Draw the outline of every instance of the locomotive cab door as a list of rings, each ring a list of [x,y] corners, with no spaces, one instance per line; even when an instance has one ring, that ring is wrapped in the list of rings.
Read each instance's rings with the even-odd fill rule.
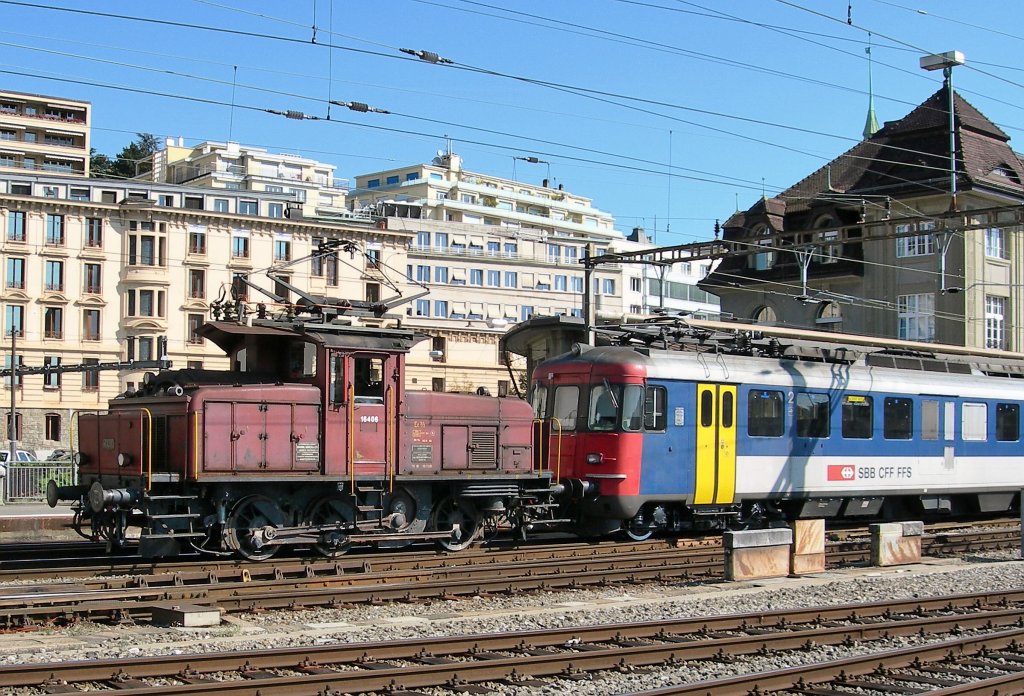
[[[734,502],[736,470],[736,386],[720,384],[698,384],[697,391],[696,448],[694,504],[730,504]]]
[[[324,431],[336,434],[327,448],[334,453],[333,460],[345,462],[345,466],[334,472],[374,476],[387,474],[389,464],[394,467],[393,456],[398,395],[396,385],[391,376],[399,373],[397,362],[400,358],[394,355],[371,353],[339,353],[332,357],[331,394],[331,407],[328,414],[329,427]]]

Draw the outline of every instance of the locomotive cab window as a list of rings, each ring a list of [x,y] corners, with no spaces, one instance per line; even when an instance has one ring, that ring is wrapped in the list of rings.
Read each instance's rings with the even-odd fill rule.
[[[588,419],[588,426],[590,430],[603,431],[610,431],[614,430],[617,422],[620,403],[620,399],[616,388],[606,382],[601,385],[596,385],[591,389]]]
[[[884,439],[911,439],[913,432],[913,403],[909,398],[886,397],[884,401]]]
[[[1019,413],[1019,404],[999,403],[996,407],[996,441],[1018,441],[1020,428]]]
[[[784,429],[784,400],[782,391],[752,390],[748,393],[747,404],[747,427],[749,436],[772,437],[782,437]]]
[[[530,400],[535,418],[542,419],[547,417],[548,391],[548,387],[543,384],[537,383],[533,388],[530,396]]]
[[[292,341],[289,347],[289,377],[293,379],[299,378],[306,379],[314,377],[316,373],[316,354],[317,350],[315,344],[303,341]]]
[[[657,386],[647,386],[644,407],[644,426],[647,431],[662,431],[666,429],[667,421],[667,391],[665,387]]]
[[[340,353],[334,353],[330,360],[331,368],[330,391],[332,404],[341,404],[345,402],[346,398],[344,375],[344,355]]]
[[[797,436],[808,438],[828,438],[830,434],[829,403],[828,396],[824,394],[804,393],[798,393],[796,397],[797,417]]]
[[[554,394],[552,418],[557,420],[562,431],[576,431],[576,424],[579,400],[579,387],[574,385],[564,385],[556,387]]]
[[[871,396],[849,395],[844,398],[841,411],[842,429],[842,437],[852,439],[870,439],[873,435],[873,401]]]
[[[383,403],[383,358],[375,357],[356,357],[353,362],[354,374],[354,389],[356,403]]]

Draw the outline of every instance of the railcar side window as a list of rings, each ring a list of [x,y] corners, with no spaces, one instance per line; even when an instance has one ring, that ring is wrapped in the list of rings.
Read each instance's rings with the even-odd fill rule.
[[[622,405],[622,417],[621,421],[622,429],[626,431],[640,431],[643,424],[643,411],[645,391],[643,385],[626,385],[623,390]]]
[[[829,403],[828,396],[824,394],[804,393],[798,393],[796,398],[797,414],[797,437],[826,438],[830,436]]]
[[[987,439],[987,405],[983,403],[962,403],[962,438],[966,441],[983,441]]]
[[[579,386],[559,386],[555,388],[552,418],[557,420],[562,431],[575,431],[579,400]]]
[[[617,415],[619,404],[619,399],[615,387],[605,384],[595,386],[591,389],[588,425],[591,430],[604,431],[614,430],[617,420]]]
[[[996,437],[997,441],[1018,441],[1020,431],[1019,408],[1019,404],[999,403],[996,408]]]
[[[939,402],[936,400],[926,399],[921,401],[921,438],[924,440],[935,440],[939,439]]]
[[[666,429],[667,421],[667,391],[665,387],[657,386],[647,386],[644,408],[644,426],[647,431],[662,431]]]
[[[312,343],[308,343],[304,341],[292,341],[289,350],[289,378],[310,378],[316,375],[316,345]]]
[[[712,426],[714,417],[714,391],[708,388],[700,389],[700,399],[699,412],[700,426],[704,428],[708,428]]]
[[[911,439],[913,432],[913,402],[908,398],[886,397],[884,401],[883,418],[885,439]]]
[[[354,360],[354,391],[356,403],[383,403],[383,358],[357,357]]]
[[[531,395],[530,400],[535,418],[543,419],[547,417],[547,412],[548,390],[547,386],[542,384],[535,384]]]
[[[344,403],[345,399],[344,362],[344,355],[339,353],[335,353],[331,362],[331,403],[336,404]]]
[[[849,395],[843,400],[841,417],[842,421],[842,437],[852,439],[870,439],[873,435],[873,402],[871,396]]]
[[[784,401],[782,391],[758,391],[752,390],[748,393],[747,416],[747,427],[749,436],[776,437],[781,437],[784,429],[784,412],[783,407]]]

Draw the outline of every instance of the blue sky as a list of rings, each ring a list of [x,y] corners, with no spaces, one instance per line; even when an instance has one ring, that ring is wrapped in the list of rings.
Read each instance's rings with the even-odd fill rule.
[[[1016,0],[701,0],[521,0],[499,4],[496,0],[229,0],[0,2],[0,84],[7,89],[89,100],[93,105],[93,146],[113,156],[139,132],[184,138],[186,144],[229,139],[274,151],[297,153],[334,164],[339,178],[430,160],[449,138],[467,169],[539,183],[544,178],[593,199],[595,206],[614,215],[620,230],[643,226],[663,245],[710,239],[715,221],[787,187],[848,149],[860,139],[867,109],[868,66],[865,48],[871,43],[876,113],[880,122],[900,118],[941,86],[941,74],[921,71],[917,62],[923,53],[960,50],[968,62],[954,72],[954,87],[1024,148],[1024,69],[1018,59],[1024,46],[1024,4]],[[432,64],[401,53],[400,48],[434,52],[453,64]],[[392,113],[356,113],[327,101],[362,102]],[[292,120],[263,110],[299,111],[322,120]],[[533,164],[513,158],[533,156],[546,162]]]

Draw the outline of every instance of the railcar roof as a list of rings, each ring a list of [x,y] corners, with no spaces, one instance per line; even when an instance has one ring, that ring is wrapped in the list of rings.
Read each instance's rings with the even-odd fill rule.
[[[325,324],[302,322],[289,323],[270,320],[254,320],[250,323],[239,323],[222,321],[208,322],[197,331],[200,335],[210,340],[229,355],[244,345],[247,339],[251,337],[282,340],[298,338],[331,347],[407,352],[413,345],[426,337],[411,330],[399,329],[389,329],[339,324]]]

